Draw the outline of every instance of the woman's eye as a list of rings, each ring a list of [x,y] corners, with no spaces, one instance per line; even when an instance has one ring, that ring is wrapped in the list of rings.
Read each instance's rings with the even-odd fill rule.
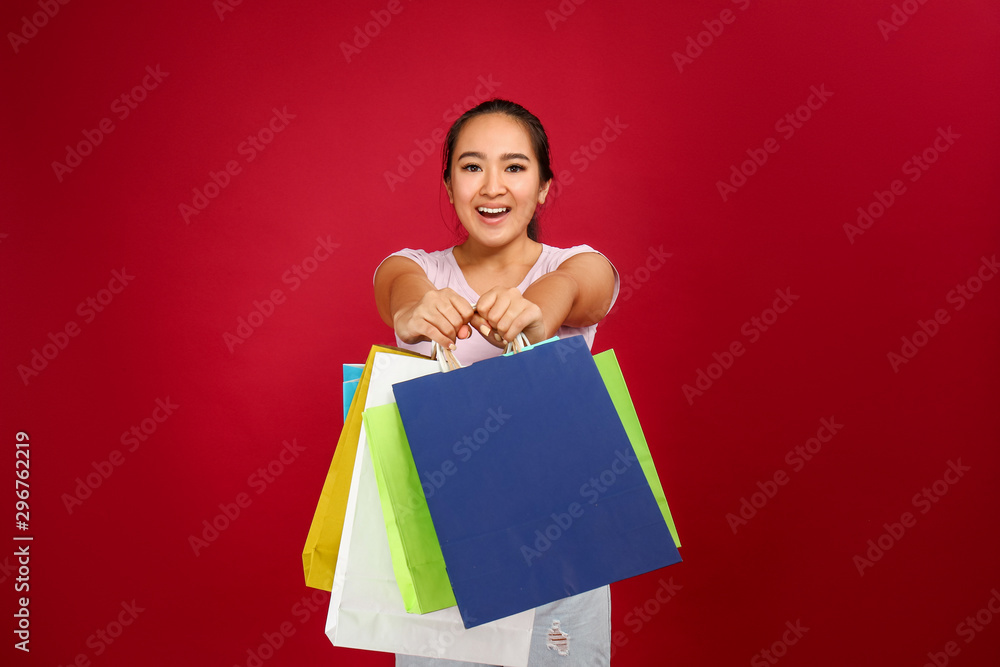
[[[479,170],[479,166],[475,164],[467,164],[461,167],[462,170],[471,171]]]
[[[521,165],[513,164],[508,166],[507,170],[514,170],[515,174],[517,172],[524,171],[524,167]]]

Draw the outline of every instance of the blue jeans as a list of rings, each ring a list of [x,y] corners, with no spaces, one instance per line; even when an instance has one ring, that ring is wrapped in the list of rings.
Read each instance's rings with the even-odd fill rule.
[[[529,653],[529,667],[607,667],[610,663],[610,586],[605,586],[536,608],[534,624]],[[501,667],[477,663],[462,662],[396,654],[396,667]]]

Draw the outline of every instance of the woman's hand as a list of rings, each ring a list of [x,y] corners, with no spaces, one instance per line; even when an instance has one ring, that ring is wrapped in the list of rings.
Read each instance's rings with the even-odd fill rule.
[[[501,347],[515,339],[519,333],[524,333],[532,343],[545,339],[545,325],[540,307],[527,299],[515,288],[494,287],[481,296],[476,305],[476,310],[469,321],[491,344]],[[496,333],[501,337],[498,341]]]
[[[449,288],[430,290],[411,306],[402,308],[394,314],[392,325],[400,339],[408,344],[429,340],[440,344],[447,349],[455,349],[455,340],[468,338],[472,333],[468,323],[475,313],[467,300]]]

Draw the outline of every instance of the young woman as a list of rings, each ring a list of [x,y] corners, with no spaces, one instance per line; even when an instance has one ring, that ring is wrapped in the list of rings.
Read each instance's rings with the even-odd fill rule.
[[[583,335],[591,347],[598,323],[612,307],[619,290],[618,274],[607,258],[585,245],[562,249],[538,243],[537,208],[545,202],[553,178],[547,136],[538,118],[516,103],[495,99],[480,104],[456,119],[445,140],[443,154],[443,184],[467,237],[455,247],[433,252],[405,249],[387,257],[379,266],[374,277],[375,300],[382,320],[394,329],[398,346],[428,354],[434,341],[452,350],[464,365],[499,354],[504,345],[523,332],[532,344],[554,336]],[[610,661],[610,594],[607,586],[540,607],[536,611],[529,665],[607,665]],[[396,665],[433,665],[439,661],[399,655]],[[463,663],[440,661],[443,666]]]

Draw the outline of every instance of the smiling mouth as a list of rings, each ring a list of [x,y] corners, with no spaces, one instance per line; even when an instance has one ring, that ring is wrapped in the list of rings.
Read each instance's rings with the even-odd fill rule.
[[[511,210],[509,207],[487,207],[481,206],[476,208],[479,214],[486,218],[493,219],[500,218]]]

